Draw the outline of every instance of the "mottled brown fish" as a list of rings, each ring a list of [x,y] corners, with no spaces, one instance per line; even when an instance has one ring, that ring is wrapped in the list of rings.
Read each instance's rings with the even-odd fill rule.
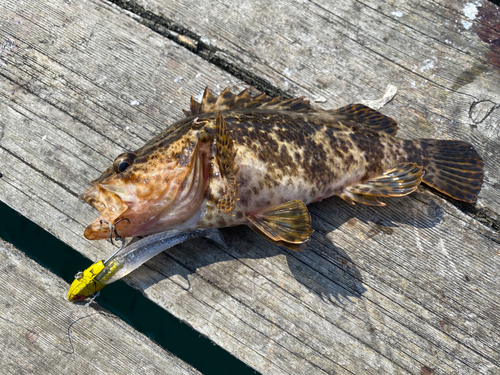
[[[304,98],[285,100],[269,97],[264,94],[252,96],[248,89],[235,96],[227,87],[216,99],[207,88],[200,104],[192,98],[190,111],[184,111],[187,117],[174,124],[136,151],[118,156],[115,161],[91,186],[81,198],[95,207],[102,216],[86,228],[85,237],[91,240],[109,238],[109,229],[101,220],[114,224],[123,217],[117,229],[121,236],[128,237],[151,234],[171,229],[186,229],[247,225],[273,242],[293,248],[307,241],[312,232],[307,204],[336,195],[349,202],[380,206],[379,197],[403,196],[412,193],[422,181],[452,198],[474,203],[480,190],[483,178],[483,162],[476,150],[467,142],[451,140],[405,140],[395,137],[397,125],[394,120],[361,104],[354,104],[333,110],[314,109]]]

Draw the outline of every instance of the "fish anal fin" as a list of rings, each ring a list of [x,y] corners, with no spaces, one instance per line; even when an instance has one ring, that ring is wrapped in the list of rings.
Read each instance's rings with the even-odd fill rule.
[[[362,104],[352,104],[330,111],[339,116],[342,123],[349,126],[351,125],[359,125],[373,130],[391,135],[395,135],[397,131],[397,123],[391,118],[373,109]]]
[[[233,140],[224,119],[219,112],[216,119],[216,157],[219,168],[220,176],[225,182],[226,187],[224,195],[219,200],[217,205],[219,209],[225,212],[229,212],[233,210],[235,197],[237,188],[236,177],[236,172],[237,172],[234,161],[236,153]]]
[[[377,200],[377,197],[405,196],[415,191],[422,180],[423,176],[423,168],[414,163],[408,162],[404,162],[396,165],[385,172],[369,180],[353,185],[347,187],[341,195],[342,198],[349,201],[349,199],[356,202],[369,205],[384,206],[385,204]]]
[[[285,242],[291,244],[301,244],[306,242],[314,231],[311,227],[311,219],[307,208],[303,202],[299,200],[292,200],[271,208],[260,214],[248,216],[248,220],[258,229],[258,233],[263,235],[273,242]],[[282,243],[278,245],[284,246]]]
[[[352,204],[359,203],[367,205],[376,206],[385,206],[386,204],[382,202],[378,201],[377,197],[369,195],[363,194],[357,194],[346,191],[340,197],[347,202]]]
[[[350,197],[344,193],[343,192],[340,196],[339,194],[340,198],[341,198],[346,202],[353,205],[355,204],[354,200]]]

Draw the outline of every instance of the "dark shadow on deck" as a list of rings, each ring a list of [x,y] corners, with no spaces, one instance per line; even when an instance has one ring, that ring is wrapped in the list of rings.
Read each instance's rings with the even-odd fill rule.
[[[145,282],[139,286],[144,289],[161,280],[176,275],[182,276],[186,281],[185,287],[189,288],[189,276],[205,266],[220,262],[225,262],[237,259],[251,267],[245,260],[252,259],[269,259],[272,263],[272,258],[281,255],[286,256],[288,269],[281,271],[290,273],[306,290],[315,294],[325,302],[333,299],[341,303],[348,303],[350,297],[361,298],[366,289],[363,285],[362,272],[346,251],[332,242],[326,234],[336,231],[344,225],[351,225],[350,232],[361,234],[360,238],[383,236],[389,236],[401,225],[408,225],[420,228],[429,228],[439,224],[443,215],[443,210],[430,195],[417,193],[410,197],[386,199],[387,207],[372,207],[359,204],[349,205],[337,197],[309,205],[315,230],[308,244],[309,250],[296,252],[272,244],[245,226],[220,229],[228,246],[223,248],[204,239],[195,239],[168,250],[157,258],[148,262],[146,266],[152,268],[159,274],[155,281]],[[261,271],[256,271],[271,282],[278,283],[278,278]],[[370,229],[356,229],[352,220],[364,223]],[[289,293],[304,293],[303,288],[297,288]],[[174,261],[183,267],[171,267]],[[217,283],[216,279],[206,281]]]

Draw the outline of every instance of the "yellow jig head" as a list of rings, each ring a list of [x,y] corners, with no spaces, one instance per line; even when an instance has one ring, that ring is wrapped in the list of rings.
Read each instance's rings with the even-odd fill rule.
[[[82,301],[86,298],[91,296],[103,289],[107,285],[95,279],[99,274],[105,267],[105,266],[102,260],[92,264],[92,265],[82,272],[78,272],[75,276],[75,279],[71,285],[68,293],[68,297],[69,301],[74,302],[78,302]]]

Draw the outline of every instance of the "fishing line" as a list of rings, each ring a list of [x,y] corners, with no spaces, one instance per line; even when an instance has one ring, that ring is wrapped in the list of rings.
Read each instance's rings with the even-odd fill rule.
[[[41,335],[36,331],[25,326],[21,324],[4,317],[0,316],[0,319],[8,323],[21,328],[25,330],[30,334],[35,334],[39,338],[43,340],[48,344],[58,350],[66,354],[74,354],[75,352],[74,345],[73,345],[71,329],[75,324],[84,319],[91,317],[95,315],[102,315],[110,318],[119,319],[119,318],[115,316],[101,311],[98,311],[93,313],[76,319],[70,323],[67,329],[67,334],[70,350],[67,350],[58,346],[54,344],[48,339]]]

